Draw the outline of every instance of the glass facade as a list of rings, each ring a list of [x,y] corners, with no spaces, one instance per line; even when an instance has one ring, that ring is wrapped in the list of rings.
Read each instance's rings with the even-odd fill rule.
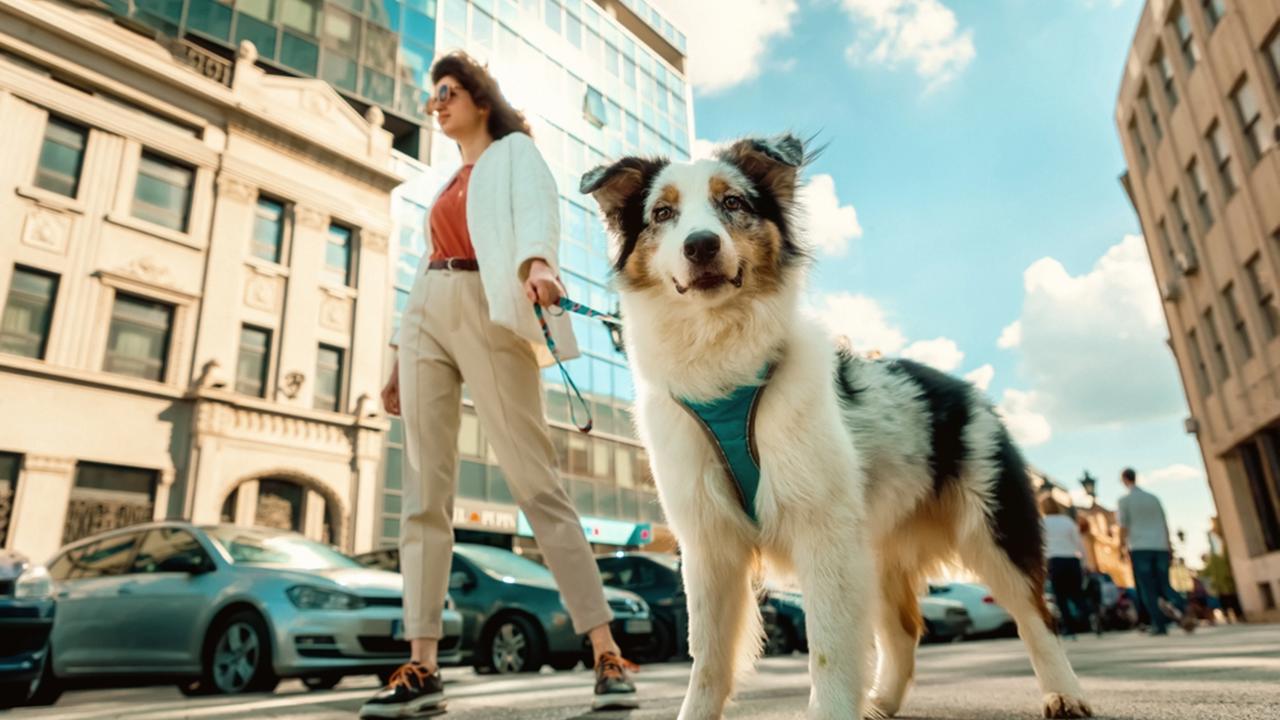
[[[607,159],[628,154],[659,154],[681,159],[689,158],[691,123],[688,86],[683,74],[591,0],[441,0],[437,46],[442,53],[461,48],[486,63],[509,99],[528,116],[537,145],[550,166],[561,192],[561,275],[571,298],[607,312],[617,308],[617,294],[610,288],[606,233],[594,201],[576,191],[583,172]],[[564,483],[581,516],[636,522],[662,522],[645,452],[635,437],[631,417],[634,389],[629,369],[601,323],[576,316],[572,320],[583,356],[567,363],[568,370],[591,405],[596,427],[590,436],[576,432],[570,421],[568,396],[555,367],[544,372],[546,409]],[[424,225],[433,194],[461,163],[455,147],[446,137],[435,135],[430,167],[399,156],[397,171],[409,179],[396,194],[397,248],[393,326],[397,328],[425,248]],[[495,503],[512,503],[510,492],[471,407],[466,407],[459,439],[459,497]],[[403,430],[397,418],[387,443],[379,542],[390,545],[398,540]],[[683,53],[684,37],[644,2],[622,3]]]
[[[435,48],[437,0],[103,0],[115,13],[129,16],[173,38],[182,38],[230,58],[242,40],[254,42],[263,65],[278,72],[325,79],[343,94],[363,105],[377,105],[388,114],[387,129],[397,136],[398,147],[417,153],[417,129],[424,121],[426,74]]]

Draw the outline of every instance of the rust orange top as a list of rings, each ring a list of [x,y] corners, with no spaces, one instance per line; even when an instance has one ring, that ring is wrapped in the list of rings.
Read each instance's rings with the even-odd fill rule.
[[[431,211],[430,218],[430,226],[432,250],[429,260],[441,260],[453,258],[476,259],[476,254],[469,235],[466,213],[467,191],[473,165],[465,165],[459,171],[446,189],[440,194]]]

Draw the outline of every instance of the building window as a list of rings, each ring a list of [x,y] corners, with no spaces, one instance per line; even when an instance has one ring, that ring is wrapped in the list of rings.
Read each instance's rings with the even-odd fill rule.
[[[1182,270],[1178,264],[1176,255],[1169,235],[1167,229],[1166,219],[1162,218],[1157,223],[1158,234],[1163,249],[1166,255],[1170,274],[1177,273]]]
[[[1162,133],[1158,113],[1152,100],[1146,84],[1144,83],[1139,93],[1139,100],[1146,112],[1156,143],[1158,144],[1162,138]]]
[[[1280,550],[1280,519],[1269,488],[1258,439],[1250,439],[1239,445],[1239,454],[1242,462],[1262,534],[1266,552]],[[1273,463],[1273,470],[1280,470]]]
[[[271,343],[271,330],[246,325],[242,327],[236,381],[236,392],[259,397],[265,397],[267,373],[268,369]]]
[[[1200,347],[1195,329],[1191,329],[1188,333],[1188,344],[1197,381],[1201,395],[1206,396],[1212,392],[1212,386],[1204,356]]]
[[[1205,13],[1210,32],[1214,29],[1226,13],[1225,0],[1200,0]]]
[[[588,86],[584,99],[584,105],[583,109],[585,118],[592,124],[599,128],[604,127],[607,122],[607,114],[604,97],[601,92],[593,87]]]
[[[349,228],[336,224],[331,224],[328,231],[325,261],[324,278],[331,283],[342,286],[349,286],[351,277],[353,233]]]
[[[1247,325],[1236,301],[1233,284],[1229,283],[1222,292],[1230,320],[1235,332],[1238,349],[1245,360],[1251,359],[1254,352]]]
[[[74,486],[71,492],[64,527],[63,542],[67,543],[105,531],[151,521],[154,517],[154,496],[159,474],[155,470],[86,462],[79,462],[76,468]]]
[[[7,546],[6,539],[8,535],[12,514],[13,507],[15,503],[19,471],[21,466],[21,456],[14,453],[0,452],[0,549]]]
[[[255,526],[300,532],[304,529],[304,507],[306,496],[305,488],[297,483],[281,479],[264,479],[259,481],[258,492],[258,501],[254,521]]]
[[[1270,33],[1271,34],[1266,43],[1266,52],[1274,79],[1277,85],[1280,85],[1280,25]]]
[[[1136,115],[1129,123],[1128,128],[1133,146],[1139,157],[1141,169],[1145,171],[1149,165],[1149,156],[1147,148],[1139,130]]]
[[[1178,227],[1183,246],[1184,260],[1181,268],[1184,273],[1190,273],[1196,264],[1197,255],[1189,221],[1181,204],[1179,192],[1175,190],[1170,201],[1175,214],[1175,221]]]
[[[321,344],[318,350],[314,404],[315,409],[334,411],[341,411],[341,403],[343,372],[343,349],[327,345]]]
[[[1231,97],[1233,104],[1250,152],[1251,163],[1256,163],[1266,146],[1265,130],[1261,121],[1261,112],[1255,96],[1247,80],[1242,79],[1233,91]]]
[[[1153,62],[1161,81],[1170,112],[1176,107],[1179,101],[1172,64],[1162,47],[1158,47]]]
[[[44,359],[58,287],[58,276],[33,269],[16,266],[12,277],[8,295],[0,325],[0,351],[33,359]]]
[[[193,169],[149,152],[142,152],[134,196],[132,214],[138,218],[180,232],[187,232],[194,174]]]
[[[1222,383],[1230,377],[1230,367],[1222,338],[1216,326],[1213,310],[1210,306],[1204,313],[1204,319],[1214,360],[1215,370],[1218,382]]]
[[[257,202],[254,225],[252,245],[252,254],[256,257],[274,263],[280,263],[281,257],[284,231],[284,206],[280,203],[267,198],[260,197]]]
[[[1216,119],[1207,133],[1206,138],[1212,150],[1215,163],[1224,191],[1225,197],[1229,198],[1233,196],[1238,189],[1238,184],[1234,176],[1230,144],[1225,131],[1220,123]]]
[[[1280,313],[1277,309],[1273,290],[1269,283],[1265,282],[1260,268],[1261,256],[1256,253],[1245,265],[1246,270],[1254,300],[1259,306],[1267,339],[1274,339],[1280,332]]]
[[[166,374],[174,309],[171,305],[117,292],[113,308],[104,366],[107,372],[163,382]]]
[[[1263,610],[1274,610],[1277,606],[1275,595],[1272,587],[1269,581],[1258,582],[1259,593],[1262,601]]]
[[[75,199],[77,192],[89,130],[83,127],[51,115],[48,119],[39,157],[35,179],[35,186]]]
[[[1192,28],[1189,17],[1180,5],[1175,11],[1176,15],[1173,23],[1178,37],[1182,55],[1189,73],[1194,69],[1199,59],[1199,52],[1195,45]]]
[[[1186,171],[1194,192],[1202,224],[1205,230],[1211,228],[1214,222],[1214,216],[1206,182],[1201,168],[1198,163],[1198,159],[1193,158]]]

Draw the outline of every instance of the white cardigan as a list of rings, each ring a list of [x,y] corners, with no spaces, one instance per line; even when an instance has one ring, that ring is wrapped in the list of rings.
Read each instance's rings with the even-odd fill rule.
[[[491,321],[514,332],[532,344],[540,366],[545,367],[554,363],[530,301],[526,297],[520,272],[523,265],[531,259],[541,258],[559,275],[558,253],[560,233],[559,196],[553,175],[530,137],[520,132],[514,132],[490,144],[477,160],[470,176],[466,204],[467,227],[477,258]],[[569,317],[544,311],[561,360],[568,360],[580,354]],[[429,213],[425,229],[426,247],[411,297],[418,293],[426,275],[425,264],[432,253]],[[432,205],[454,179],[456,172],[438,191]]]

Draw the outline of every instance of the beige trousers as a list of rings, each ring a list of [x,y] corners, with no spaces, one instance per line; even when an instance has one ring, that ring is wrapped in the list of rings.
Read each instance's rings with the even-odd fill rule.
[[[479,272],[430,270],[401,318],[400,345],[401,405],[411,404],[416,427],[405,427],[416,436],[416,462],[404,462],[400,555],[404,586],[404,637],[441,638],[442,611],[450,574],[453,538],[452,520],[458,468],[458,436],[461,419],[461,385],[467,383],[482,427],[503,469],[512,494],[527,519],[558,586],[576,632],[582,633],[612,620],[595,560],[576,512],[558,476],[555,453],[544,415],[539,368],[530,344],[515,333],[491,322]]]

